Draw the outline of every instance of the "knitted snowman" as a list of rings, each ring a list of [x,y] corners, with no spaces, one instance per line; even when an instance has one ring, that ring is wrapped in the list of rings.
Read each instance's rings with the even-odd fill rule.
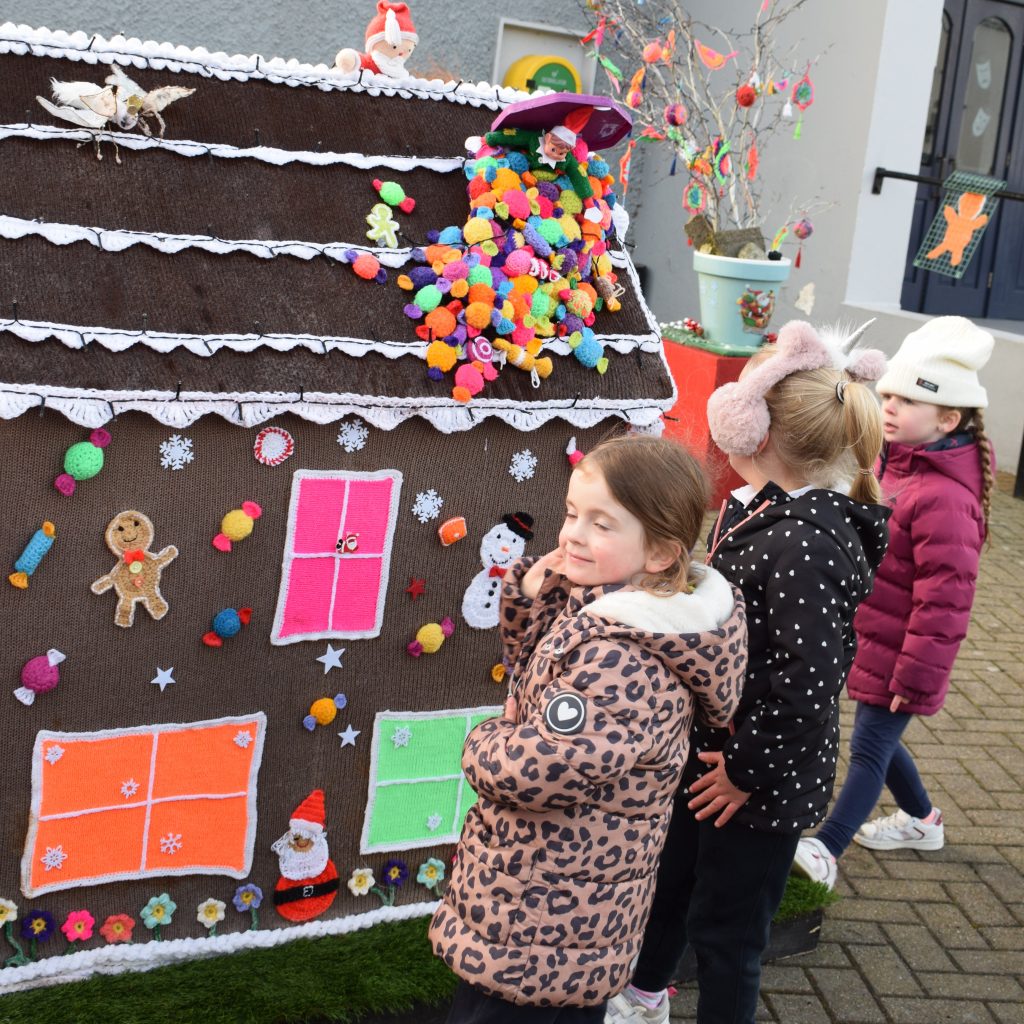
[[[533,538],[533,518],[527,513],[517,512],[504,515],[501,522],[490,529],[481,540],[480,555],[483,568],[473,579],[465,592],[462,605],[462,616],[471,627],[485,629],[498,627],[499,609],[502,579],[507,568],[524,553],[525,543]]]

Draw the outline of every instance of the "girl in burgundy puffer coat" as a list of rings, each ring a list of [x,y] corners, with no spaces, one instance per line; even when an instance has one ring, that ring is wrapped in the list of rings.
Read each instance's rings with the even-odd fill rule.
[[[857,702],[847,778],[830,815],[814,837],[800,840],[794,863],[797,871],[832,887],[836,877],[836,860],[852,841],[868,848],[938,850],[945,842],[941,811],[932,805],[911,756],[900,739],[913,714],[932,715],[942,709],[956,653],[968,627],[981,549],[987,533],[993,475],[990,443],[984,433],[981,410],[987,406],[987,396],[976,375],[993,349],[993,337],[963,317],[938,317],[907,337],[876,388],[881,396],[886,443],[878,465],[879,482],[891,505],[890,546],[876,576],[873,592],[854,618],[859,648],[846,686]],[[899,807],[894,814],[866,822],[885,785]]]

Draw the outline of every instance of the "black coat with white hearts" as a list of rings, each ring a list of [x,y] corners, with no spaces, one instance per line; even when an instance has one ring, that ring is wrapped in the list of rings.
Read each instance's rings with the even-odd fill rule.
[[[838,492],[815,488],[794,498],[770,482],[745,506],[731,498],[719,528],[720,541],[710,563],[742,592],[747,607],[749,646],[747,674],[732,736],[696,723],[683,785],[689,785],[707,769],[695,756],[700,751],[725,749],[727,775],[738,788],[753,793],[734,818],[760,830],[792,833],[822,821],[834,786],[839,739],[839,698],[857,646],[852,620],[860,602],[868,595],[888,541],[887,507],[861,504]],[[725,536],[767,500],[771,505]]]

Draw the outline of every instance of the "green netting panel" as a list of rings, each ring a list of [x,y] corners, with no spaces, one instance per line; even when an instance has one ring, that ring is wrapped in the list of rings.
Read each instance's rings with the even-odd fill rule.
[[[944,193],[942,203],[914,260],[914,266],[958,279],[962,277],[988,225],[993,218],[998,204],[998,192],[1006,187],[1006,181],[962,171],[956,171],[943,182]]]
[[[436,845],[458,840],[466,813],[477,797],[461,773],[461,756],[465,737],[479,722],[500,714],[499,706],[419,713],[381,712],[376,715],[373,729],[368,796],[360,847],[362,853],[388,852]]]

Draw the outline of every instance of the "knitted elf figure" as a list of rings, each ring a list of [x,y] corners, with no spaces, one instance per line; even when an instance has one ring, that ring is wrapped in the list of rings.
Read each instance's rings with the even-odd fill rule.
[[[566,175],[576,193],[585,203],[593,198],[593,192],[587,177],[581,170],[573,151],[580,133],[592,114],[592,107],[579,107],[565,116],[564,123],[542,132],[521,128],[509,128],[487,133],[484,140],[489,146],[521,150],[527,158],[531,169],[549,169]]]

